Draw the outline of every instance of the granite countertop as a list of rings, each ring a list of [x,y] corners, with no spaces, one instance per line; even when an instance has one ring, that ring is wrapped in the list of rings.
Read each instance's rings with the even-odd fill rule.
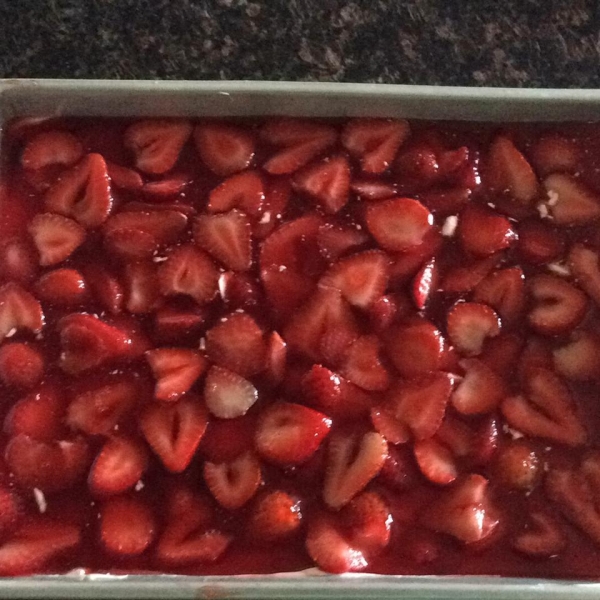
[[[428,84],[549,87],[600,87],[599,7],[595,0],[358,0],[50,0],[6,0],[0,3],[0,23],[4,24],[0,42],[0,77],[314,80]]]

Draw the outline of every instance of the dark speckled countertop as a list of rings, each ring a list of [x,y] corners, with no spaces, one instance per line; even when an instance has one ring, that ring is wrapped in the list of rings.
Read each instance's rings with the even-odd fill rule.
[[[600,87],[600,14],[597,0],[307,0],[0,0],[0,77],[10,77],[313,80],[428,84],[551,87]]]

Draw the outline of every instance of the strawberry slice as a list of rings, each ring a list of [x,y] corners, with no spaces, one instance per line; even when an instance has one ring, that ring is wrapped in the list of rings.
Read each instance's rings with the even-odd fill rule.
[[[587,381],[597,379],[600,373],[600,339],[595,332],[585,331],[575,331],[570,340],[564,345],[554,349],[552,353],[554,366],[559,375],[571,380],[578,381]]]
[[[451,414],[447,414],[435,435],[435,438],[430,438],[439,442],[449,449],[455,457],[460,459],[469,458],[472,451],[473,441],[476,434],[471,427],[461,420]]]
[[[583,225],[600,216],[600,197],[573,177],[566,174],[556,173],[547,177],[543,182],[544,186],[550,197],[548,204],[552,216],[556,225]]]
[[[264,299],[259,284],[254,277],[247,273],[238,273],[231,271],[220,274],[218,282],[219,294],[229,310],[248,309],[256,309]]]
[[[256,421],[255,415],[251,413],[241,417],[232,419],[211,419],[200,446],[200,450],[203,456],[208,460],[215,463],[229,462],[254,448]]]
[[[512,396],[505,399],[501,406],[502,413],[510,425],[516,429],[528,435],[550,439],[571,446],[577,446],[585,443],[587,436],[585,427],[578,416],[571,394],[566,386],[558,377],[548,370],[540,368],[532,368],[525,380],[525,395]]]
[[[346,226],[339,226],[332,223],[326,223],[319,228],[317,239],[317,244],[322,255],[328,262],[334,262],[349,251],[357,248],[368,242],[368,235],[356,227]]]
[[[393,406],[385,404],[371,408],[370,417],[372,423],[375,430],[382,435],[391,444],[403,444],[410,440],[410,430],[405,424],[396,418]]]
[[[153,542],[156,532],[156,522],[152,511],[146,503],[137,497],[122,496],[108,499],[102,504],[99,515],[100,540],[107,551],[114,555],[127,556],[135,556],[143,553]]]
[[[201,159],[208,168],[219,176],[227,176],[248,168],[254,156],[255,150],[255,144],[251,135],[242,128],[216,123],[204,123],[194,128],[194,142]]]
[[[382,363],[380,357],[380,345],[378,339],[374,336],[362,336],[352,342],[348,349],[341,370],[341,374],[353,383],[368,391],[381,391],[385,390],[389,387],[391,379],[388,371]]]
[[[166,401],[174,401],[187,392],[207,369],[207,359],[197,351],[185,348],[159,348],[146,352],[146,357],[156,380],[155,391],[154,395],[156,399]]]
[[[192,306],[188,308],[187,306],[171,306],[167,305],[157,310],[154,315],[154,324],[155,332],[162,342],[173,343],[181,342],[182,339],[186,340],[199,339],[201,331],[206,319],[206,312],[202,307]]]
[[[379,244],[388,250],[401,251],[421,244],[433,225],[433,216],[419,201],[408,198],[398,198],[370,204],[366,210],[366,222],[369,230]]]
[[[62,174],[58,180],[48,191],[45,198],[45,207],[50,212],[55,212],[74,219],[85,228],[94,228],[102,224],[108,217],[111,211],[113,202],[106,163],[102,156],[98,154],[89,154],[72,169]]]
[[[145,194],[154,197],[159,200],[163,200],[173,196],[182,194],[192,181],[191,176],[185,173],[175,174],[168,178],[157,181],[148,182],[144,184],[141,191]]]
[[[252,216],[257,216],[261,211],[265,198],[265,194],[263,182],[261,177],[256,171],[245,171],[229,178],[211,191],[209,197],[209,202],[206,209],[211,213],[226,212],[238,207],[243,212]]]
[[[568,261],[570,267],[576,280],[592,299],[596,304],[600,304],[600,274],[599,257],[598,253],[580,244],[574,244],[569,254]]]
[[[484,350],[479,358],[496,373],[502,376],[507,372],[512,372],[516,369],[517,363],[523,347],[523,339],[519,334],[502,333],[495,337],[488,339],[484,345]]]
[[[396,318],[398,316],[408,310],[409,306],[408,299],[403,296],[388,294],[382,296],[374,302],[369,308],[368,314],[370,325],[376,333],[380,334],[388,330]]]
[[[107,161],[107,172],[112,184],[121,189],[132,191],[138,191],[142,189],[144,185],[144,182],[140,174],[135,170]]]
[[[393,518],[389,508],[380,495],[374,492],[364,492],[357,496],[343,509],[342,518],[349,533],[349,538],[353,545],[358,547],[370,557],[374,556],[389,544],[391,537],[391,526]]]
[[[124,295],[122,287],[117,278],[106,269],[99,265],[87,265],[83,270],[86,285],[90,290],[92,295],[99,303],[101,307],[112,314],[116,314],[120,313],[123,305]]]
[[[122,277],[125,300],[125,309],[129,312],[134,314],[141,313],[150,313],[159,305],[160,296],[158,273],[154,263],[141,261],[126,264]],[[165,280],[167,279],[167,275],[163,273]]]
[[[460,214],[458,229],[458,236],[463,247],[466,251],[476,256],[484,257],[509,247],[516,240],[516,236],[508,219],[485,207],[470,205]]]
[[[59,165],[70,166],[79,161],[83,154],[83,148],[81,143],[75,136],[68,132],[64,131],[53,130],[53,131],[42,132],[34,136],[26,145],[21,156],[21,165],[26,169],[30,169],[35,170],[54,165]]]
[[[500,193],[507,192],[521,204],[527,204],[536,198],[538,190],[538,182],[535,174],[528,161],[509,138],[499,135],[490,146],[485,175],[485,180],[489,188]]]
[[[447,485],[455,481],[458,475],[458,468],[454,457],[451,451],[444,445],[432,438],[431,439],[416,441],[414,445],[414,452],[417,463],[421,471],[426,478],[433,483],[440,485]]]
[[[295,497],[281,490],[275,490],[261,496],[256,503],[249,518],[249,529],[255,537],[268,542],[277,541],[290,538],[297,533],[301,526],[303,517],[299,500]]]
[[[80,305],[86,300],[88,293],[85,281],[80,273],[76,269],[60,268],[45,273],[36,283],[35,288],[36,293],[41,300],[60,306],[75,306]]]
[[[553,261],[561,257],[564,252],[565,241],[561,232],[556,228],[552,227],[546,223],[535,220],[519,223],[517,228],[518,234],[518,240],[517,249],[520,255],[524,260],[533,264],[545,264]]]
[[[536,332],[546,335],[557,335],[567,333],[576,327],[586,315],[589,304],[586,294],[560,277],[546,274],[539,274],[529,280],[529,287],[531,295],[535,303],[528,315],[528,321],[530,325]]]
[[[417,142],[401,152],[395,161],[394,168],[395,173],[403,184],[403,188],[415,189],[419,190],[428,188],[438,180],[440,176],[440,170],[437,156],[435,151],[426,143]]]
[[[335,214],[345,206],[349,198],[351,173],[348,161],[344,156],[336,156],[327,158],[302,170],[293,178],[293,186],[296,191],[307,195],[316,200],[324,209],[326,213]]]
[[[335,143],[338,134],[330,126],[312,121],[297,119],[281,119],[268,121],[260,130],[260,137],[264,142],[282,149],[263,164],[263,168],[268,172],[274,175],[280,175],[292,173],[309,162]]]
[[[40,265],[45,266],[53,265],[61,262],[68,258],[85,240],[85,230],[74,220],[56,214],[44,213],[35,216],[30,223],[28,228],[40,257],[39,261]]]
[[[96,496],[105,496],[123,493],[133,487],[142,477],[148,465],[148,456],[145,447],[135,439],[123,437],[113,437],[106,441],[99,452],[90,470],[88,477],[88,485],[92,493]]]
[[[24,329],[28,329],[33,333],[40,333],[44,324],[44,315],[41,305],[32,295],[17,284],[11,282],[0,287],[0,341],[6,337],[10,332]]]
[[[37,488],[45,492],[54,492],[71,487],[85,472],[89,464],[88,444],[81,437],[71,441],[64,440],[49,442],[40,441],[23,434],[12,437],[6,446],[4,456],[6,463],[18,484],[26,488]]]
[[[466,356],[476,356],[482,353],[484,340],[497,336],[500,332],[500,321],[497,314],[488,305],[472,302],[457,302],[450,310],[447,317],[447,328],[449,337],[458,350]]]
[[[60,523],[44,517],[33,517],[20,527],[0,548],[0,576],[17,576],[30,575],[40,572],[50,560],[76,548],[81,543],[81,535],[79,529],[73,525]]]
[[[500,260],[497,254],[486,258],[448,268],[440,284],[440,291],[447,293],[465,293],[470,292],[496,267]]]
[[[435,216],[448,217],[455,215],[468,205],[472,194],[471,189],[467,187],[454,187],[447,189],[426,191],[418,194],[419,199]]]
[[[212,215],[202,215],[197,218],[194,224],[194,241],[226,267],[234,271],[248,271],[252,264],[252,233],[250,220],[243,214],[235,209],[227,213]]]
[[[176,163],[183,147],[192,133],[192,127],[189,122],[182,120],[143,120],[135,123],[128,128],[124,135],[124,146],[134,153],[136,167],[145,173],[157,175],[169,171]]]
[[[113,229],[105,233],[104,240],[104,246],[107,251],[118,258],[122,258],[128,260],[147,259],[152,257],[157,252],[159,245],[155,237],[148,233],[137,229]]]
[[[377,480],[388,488],[395,491],[406,491],[414,488],[418,483],[420,479],[420,474],[414,458],[413,452],[405,445],[389,445],[388,450],[388,456],[378,476]],[[388,444],[393,443],[388,438]]]
[[[495,309],[501,318],[503,323],[513,323],[521,316],[525,303],[525,288],[523,270],[519,267],[514,267],[499,270],[487,276],[475,289],[474,300],[488,305]]]
[[[495,478],[499,484],[509,489],[518,490],[525,492],[529,492],[534,489],[540,478],[541,466],[538,457],[531,444],[522,440],[518,440],[504,445],[498,450],[494,466]]]
[[[264,201],[262,207],[262,215],[259,221],[254,223],[253,230],[254,237],[258,239],[264,239],[279,225],[286,212],[290,199],[292,191],[291,184],[289,180],[285,178],[278,178],[269,180],[264,183]]]
[[[263,411],[259,420],[256,435],[256,447],[260,456],[269,462],[281,465],[294,465],[306,462],[317,450],[330,431],[332,421],[327,416],[310,408],[301,405],[286,402],[272,405]]]
[[[170,471],[177,473],[184,471],[190,463],[206,430],[208,419],[207,409],[199,400],[188,395],[176,402],[167,404],[163,403],[149,405],[142,414],[140,422],[141,431],[152,449],[160,459],[164,466]]]
[[[349,122],[345,127],[341,136],[342,143],[351,155],[359,158],[363,172],[375,174],[383,173],[394,160],[399,148],[409,135],[409,124],[405,121],[401,121],[382,119],[357,119]]]
[[[151,238],[159,245],[166,245],[176,242],[188,224],[188,218],[186,214],[174,209],[159,210],[125,210],[110,217],[103,227],[105,237],[118,231],[135,231],[144,234],[146,239]],[[137,237],[142,241],[138,233]]]
[[[222,463],[213,463],[208,461],[204,463],[204,478],[207,486],[213,496],[221,506],[230,510],[236,510],[244,505],[254,496],[262,481],[261,467],[259,461],[252,453],[248,452],[230,462]]]
[[[484,466],[490,463],[498,448],[500,435],[499,430],[499,420],[496,415],[491,415],[482,421],[476,430],[471,443],[471,448],[469,456],[471,463],[475,466]]]
[[[555,518],[544,512],[537,511],[529,514],[527,522],[524,529],[512,542],[512,546],[518,551],[530,557],[537,558],[546,558],[559,555],[566,545],[566,538],[562,528]]]
[[[269,334],[267,339],[266,362],[266,374],[270,383],[276,386],[280,384],[284,379],[286,370],[287,356],[287,345],[278,332],[274,331]]]
[[[388,199],[396,196],[397,192],[396,187],[392,184],[387,183],[374,180],[368,180],[353,180],[351,184],[352,191],[363,200],[379,200]]]
[[[441,495],[439,499],[429,506],[423,515],[422,524],[435,531],[448,534],[467,544],[478,542],[490,536],[497,527],[499,523],[489,499],[487,490],[489,481],[482,476],[475,474],[469,474],[455,484]]]
[[[435,258],[431,258],[430,260],[423,264],[413,279],[411,290],[413,300],[418,310],[423,310],[428,302],[430,295],[438,289],[439,276]]]
[[[213,366],[208,372],[205,384],[204,395],[207,408],[214,416],[225,419],[230,419],[243,416],[258,400],[258,393],[256,388],[247,380],[236,373],[224,368]]]
[[[465,374],[453,393],[451,400],[453,406],[459,413],[467,415],[482,414],[493,411],[506,396],[506,387],[502,377],[480,359],[465,359],[460,362],[461,367],[465,369]]]
[[[236,312],[223,317],[219,324],[207,331],[206,336],[206,350],[209,359],[221,366],[235,372],[244,377],[252,376],[264,370],[265,362],[266,345],[263,332],[252,317],[242,312]]]
[[[576,171],[581,157],[578,148],[573,141],[559,135],[545,135],[536,141],[531,150],[532,161],[538,172],[545,176],[555,172],[572,172]]]
[[[218,290],[219,271],[209,257],[194,245],[190,244],[180,246],[173,250],[165,261],[159,265],[158,276],[160,290],[163,295],[188,295],[198,303],[203,304],[210,302],[215,296]]]
[[[4,384],[22,389],[32,389],[39,383],[44,374],[45,365],[43,356],[37,349],[26,343],[18,343],[14,342],[0,346],[0,378]]]
[[[328,462],[323,489],[323,499],[328,506],[336,510],[347,504],[379,473],[387,457],[388,451],[387,441],[377,432],[369,432],[359,437],[348,435],[339,435],[331,439],[329,443]]]
[[[21,283],[25,283],[30,281],[35,278],[38,268],[38,258],[35,247],[28,239],[15,237],[7,239],[0,243],[0,279],[10,281],[17,281]]]

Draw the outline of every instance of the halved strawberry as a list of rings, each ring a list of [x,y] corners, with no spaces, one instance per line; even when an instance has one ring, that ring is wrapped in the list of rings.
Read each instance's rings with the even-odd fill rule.
[[[579,150],[573,141],[559,135],[545,135],[536,141],[531,150],[531,156],[535,167],[541,175],[547,175],[554,172],[574,172],[577,168],[580,158]]]
[[[323,489],[323,499],[328,506],[334,509],[338,509],[350,502],[380,471],[387,457],[388,449],[387,442],[379,433],[369,432],[359,437],[341,434],[331,438],[329,443],[328,462]]]
[[[556,225],[573,225],[584,224],[600,216],[600,197],[590,189],[570,175],[560,173],[556,173],[547,177],[543,182],[544,186],[550,197],[548,204],[552,216]]]
[[[300,501],[295,497],[281,490],[275,490],[269,492],[258,499],[249,518],[249,530],[255,538],[268,543],[288,538],[297,533],[301,526],[303,518]]]
[[[201,159],[211,171],[221,176],[226,176],[241,171],[249,166],[254,156],[255,145],[252,136],[242,128],[218,123],[204,123],[197,126],[194,130],[194,142]]]
[[[81,142],[73,135],[67,131],[53,130],[52,131],[42,132],[33,137],[26,145],[21,156],[21,165],[26,169],[30,169],[37,170],[52,165],[61,165],[70,166],[77,162],[83,154],[83,148]]]
[[[569,254],[568,261],[570,267],[576,280],[587,293],[592,298],[596,304],[600,304],[600,272],[599,257],[598,253],[580,244],[574,244]]]
[[[395,185],[375,180],[368,180],[353,180],[351,183],[351,190],[363,200],[381,200],[391,198],[397,195],[397,191]]]
[[[362,170],[368,173],[378,174],[384,172],[393,161],[399,148],[409,135],[409,124],[405,121],[377,119],[357,119],[349,122],[345,127],[341,136],[342,145],[354,156],[360,159]]]
[[[40,303],[28,292],[23,289],[20,285],[11,282],[6,284],[0,288],[0,341],[6,337],[12,330],[19,331],[17,330],[27,329],[34,333],[40,333],[44,325],[44,315]]]
[[[93,296],[102,308],[113,314],[117,314],[121,312],[124,298],[124,293],[121,285],[117,278],[106,269],[99,265],[88,265],[82,270],[84,275],[86,285],[90,290]]]
[[[318,246],[321,253],[326,260],[333,262],[349,251],[364,245],[369,239],[367,234],[357,227],[338,225],[331,223],[326,223],[319,228],[317,239]]]
[[[62,174],[58,180],[48,191],[45,198],[45,207],[50,212],[55,212],[72,218],[86,228],[93,228],[102,224],[111,212],[113,203],[106,163],[102,156],[98,154],[89,154],[72,169]]]
[[[454,456],[461,459],[468,458],[472,451],[473,440],[475,435],[473,429],[462,420],[450,413],[445,416],[436,434],[434,439],[448,448]]]
[[[266,365],[266,374],[271,384],[278,385],[282,382],[285,376],[287,357],[287,345],[278,332],[274,331],[267,336]]]
[[[380,357],[380,345],[378,339],[374,336],[361,336],[349,345],[345,358],[342,363],[341,374],[355,384],[368,391],[382,391],[388,388],[391,380],[389,372],[382,363]]]
[[[447,217],[455,215],[458,213],[469,203],[471,195],[471,189],[467,187],[454,187],[447,189],[435,190],[431,190],[424,192],[418,194],[419,199],[435,216]]]
[[[220,463],[205,462],[203,471],[206,484],[211,493],[220,505],[230,510],[238,509],[248,502],[255,494],[262,481],[262,475],[259,460],[249,451],[230,462]]]
[[[44,301],[61,306],[74,306],[79,305],[88,297],[88,292],[85,281],[80,272],[74,269],[60,268],[46,272],[36,283],[35,290],[39,298]]]
[[[516,235],[512,228],[510,221],[505,217],[485,207],[471,205],[463,210],[459,218],[458,236],[463,247],[466,251],[474,255],[483,257],[491,255],[510,246],[516,239]]]
[[[262,206],[265,199],[264,187],[262,179],[258,173],[254,171],[244,171],[227,179],[210,192],[207,210],[214,213],[219,212],[227,212],[235,208],[239,208],[245,213],[254,216],[258,215],[261,211]]]
[[[415,461],[414,454],[408,446],[403,444],[395,445],[391,445],[391,440],[387,437],[388,445],[388,456],[376,480],[392,490],[397,491],[407,491],[415,488],[419,481],[421,476]]]
[[[258,399],[257,389],[247,380],[236,373],[224,368],[212,366],[207,375],[204,390],[204,397],[208,410],[217,417],[227,419],[242,417],[253,406]]]
[[[528,321],[530,325],[536,332],[546,335],[555,335],[567,333],[576,327],[582,320],[586,314],[589,303],[586,295],[580,290],[560,277],[546,274],[539,274],[529,280],[529,289],[535,303],[528,315]]]
[[[168,470],[177,473],[184,471],[190,463],[206,430],[208,419],[207,409],[198,399],[189,395],[172,404],[158,403],[149,405],[141,415],[140,428],[147,442]]]
[[[497,336],[500,332],[500,321],[497,314],[488,305],[472,302],[457,302],[450,310],[447,317],[447,327],[449,337],[458,350],[466,356],[476,356],[482,353],[484,341],[488,338]]]
[[[578,446],[584,444],[587,438],[586,428],[579,417],[571,394],[567,386],[554,374],[550,371],[542,368],[532,368],[526,376],[524,384],[525,389],[523,395],[513,396],[506,398],[501,405],[502,413],[511,427],[531,436],[546,438],[571,446]]]
[[[353,545],[358,547],[371,558],[389,544],[391,537],[391,526],[393,522],[393,518],[389,508],[382,496],[374,492],[366,491],[357,496],[343,509],[342,518],[348,532],[348,536]]]
[[[260,130],[260,138],[269,144],[282,149],[264,163],[263,168],[268,172],[275,175],[292,173],[307,163],[326,149],[334,144],[337,138],[336,130],[327,125],[299,119],[281,119],[268,121]]]
[[[182,194],[192,181],[192,176],[186,173],[181,173],[177,174],[173,174],[171,177],[155,181],[151,181],[144,184],[142,188],[142,193],[162,201],[170,197]]]
[[[366,221],[368,229],[380,245],[389,250],[396,251],[401,251],[411,247],[420,245],[433,224],[433,218],[431,214],[419,201],[408,198],[398,198],[369,204],[366,210]]]
[[[506,488],[526,492],[533,490],[540,478],[542,466],[538,457],[532,445],[528,442],[524,440],[517,440],[515,441],[506,443],[501,446],[496,454],[494,466],[495,481]]]
[[[105,233],[104,240],[104,246],[107,251],[118,258],[122,258],[126,260],[130,260],[147,259],[153,256],[158,250],[159,244],[155,237],[151,234],[138,229],[111,229]]]
[[[28,228],[40,257],[39,261],[40,265],[45,266],[53,265],[61,262],[68,258],[85,240],[85,230],[74,220],[56,214],[44,213],[35,216],[30,223]]]
[[[154,313],[154,324],[155,332],[162,341],[168,343],[177,343],[183,340],[194,339],[199,339],[201,331],[206,319],[206,312],[202,307],[194,306],[172,306],[168,305],[160,308]]]
[[[122,278],[125,301],[125,309],[129,312],[134,314],[141,313],[149,313],[153,311],[160,302],[160,293],[157,268],[154,263],[146,261],[141,261],[137,262],[130,262],[125,265]]]
[[[0,279],[16,281],[23,283],[30,281],[34,278],[38,269],[38,257],[34,246],[27,238],[11,237],[0,242]]]
[[[44,358],[38,349],[28,344],[24,343],[13,342],[0,346],[0,378],[4,384],[23,389],[30,389],[36,386],[40,381],[44,374],[45,365]]]
[[[458,384],[452,395],[451,401],[454,407],[459,413],[467,415],[487,413],[495,409],[506,396],[506,388],[502,377],[497,374],[494,370],[482,361],[477,359],[464,359],[459,363],[465,370],[465,375]]]
[[[576,381],[584,381],[597,379],[600,375],[600,339],[596,333],[591,331],[576,331],[565,345],[555,348],[552,352],[554,367],[559,374],[568,379]]]
[[[207,254],[192,244],[180,246],[173,250],[164,262],[160,264],[158,271],[158,278],[161,293],[165,295],[186,295],[191,297],[200,304],[204,304],[213,299],[217,292],[218,286],[219,271]]]
[[[135,170],[107,161],[107,172],[112,184],[119,188],[126,190],[135,191],[141,190],[144,185],[144,182],[140,174]]]
[[[521,316],[525,303],[525,284],[523,272],[520,267],[511,267],[493,272],[480,282],[475,289],[474,300],[491,306],[501,317],[503,324],[513,323]]]
[[[546,264],[561,257],[564,251],[565,241],[563,236],[557,228],[552,227],[547,223],[537,220],[523,221],[517,225],[518,238],[517,249],[521,257],[528,262],[535,264]]]
[[[281,465],[292,465],[304,463],[315,453],[329,432],[332,422],[326,415],[310,408],[297,404],[284,402],[272,405],[263,411],[259,420],[256,435],[256,447],[260,456],[270,462]]]
[[[123,493],[133,487],[142,477],[148,465],[148,455],[145,447],[138,441],[132,438],[124,437],[111,437],[104,444],[97,455],[88,475],[88,485],[92,493],[97,496],[105,496]]]
[[[139,498],[131,496],[120,496],[103,501],[99,514],[100,541],[108,552],[122,556],[135,556],[143,553],[151,544],[155,537],[157,528],[154,515],[149,505]]]
[[[407,425],[399,420],[395,415],[394,406],[387,404],[371,407],[370,414],[370,418],[374,428],[380,434],[391,444],[403,444],[410,440],[411,435],[410,430]]]
[[[368,311],[369,321],[376,333],[382,333],[388,330],[391,325],[399,314],[403,314],[410,305],[408,299],[401,296],[390,294],[381,296],[371,304]]]
[[[452,267],[448,267],[440,285],[440,290],[446,293],[458,293],[462,294],[472,291],[498,264],[500,259],[498,255],[492,255],[492,256]]]
[[[438,282],[439,276],[435,258],[432,258],[421,267],[413,279],[411,290],[413,300],[418,310],[423,310],[428,302],[430,295],[438,289]]]
[[[176,242],[188,223],[187,215],[173,208],[162,210],[124,210],[111,216],[106,222],[103,228],[106,237],[118,231],[136,231],[145,234],[144,239],[137,235],[140,240],[152,238],[159,245],[166,245]],[[126,204],[123,208],[127,208]]]
[[[566,538],[561,526],[555,518],[544,512],[537,511],[529,513],[527,522],[524,529],[512,542],[513,548],[528,556],[536,558],[545,558],[558,555],[563,550],[566,545]]]
[[[192,133],[192,125],[186,120],[164,120],[149,120],[139,121],[127,128],[124,137],[124,146],[134,152],[136,167],[143,172],[151,174],[161,174],[170,170],[176,163],[183,147]]]
[[[252,264],[252,234],[250,221],[244,214],[236,210],[226,213],[211,215],[202,215],[197,218],[194,224],[194,241],[200,246],[229,269],[236,271],[248,271]]]
[[[221,274],[218,281],[219,294],[229,310],[241,310],[256,309],[264,300],[260,285],[253,276],[248,273],[228,271]]]
[[[448,447],[433,438],[424,440],[416,441],[414,445],[414,452],[417,463],[423,474],[430,481],[439,485],[447,485],[453,482],[458,476],[458,468],[454,457]]]
[[[207,368],[207,359],[197,351],[185,348],[158,348],[146,352],[146,357],[156,379],[155,398],[159,400],[174,401],[189,391],[194,384]]]
[[[206,348],[209,359],[221,366],[231,370],[245,377],[257,374],[265,368],[265,358],[266,346],[263,332],[252,317],[242,312],[236,312],[223,317],[217,325],[206,332]]]
[[[399,176],[402,188],[416,189],[418,190],[428,188],[439,179],[439,168],[438,157],[433,149],[425,143],[418,142],[403,150],[398,156],[394,165],[394,173]]]
[[[516,200],[522,204],[526,204],[535,199],[538,191],[538,182],[535,174],[528,161],[509,138],[499,135],[490,146],[485,175],[485,181],[488,187],[497,192],[507,192]]]

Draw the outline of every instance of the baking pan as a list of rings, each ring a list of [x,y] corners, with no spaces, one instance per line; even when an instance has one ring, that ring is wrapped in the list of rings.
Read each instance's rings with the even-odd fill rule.
[[[452,119],[475,121],[600,121],[600,90],[525,90],[521,89],[438,87],[362,84],[263,82],[185,82],[54,80],[1,80],[0,85],[0,126],[11,118],[21,116],[249,116],[276,115],[322,117],[379,116],[419,119]],[[0,598],[182,598],[216,600],[228,598],[253,599],[360,599],[371,598],[491,600],[551,600],[600,599],[600,583],[491,577],[384,576],[363,574],[325,575],[315,570],[300,573],[263,576],[198,576],[148,575],[123,576],[91,575],[76,571],[66,575],[0,579]]]

